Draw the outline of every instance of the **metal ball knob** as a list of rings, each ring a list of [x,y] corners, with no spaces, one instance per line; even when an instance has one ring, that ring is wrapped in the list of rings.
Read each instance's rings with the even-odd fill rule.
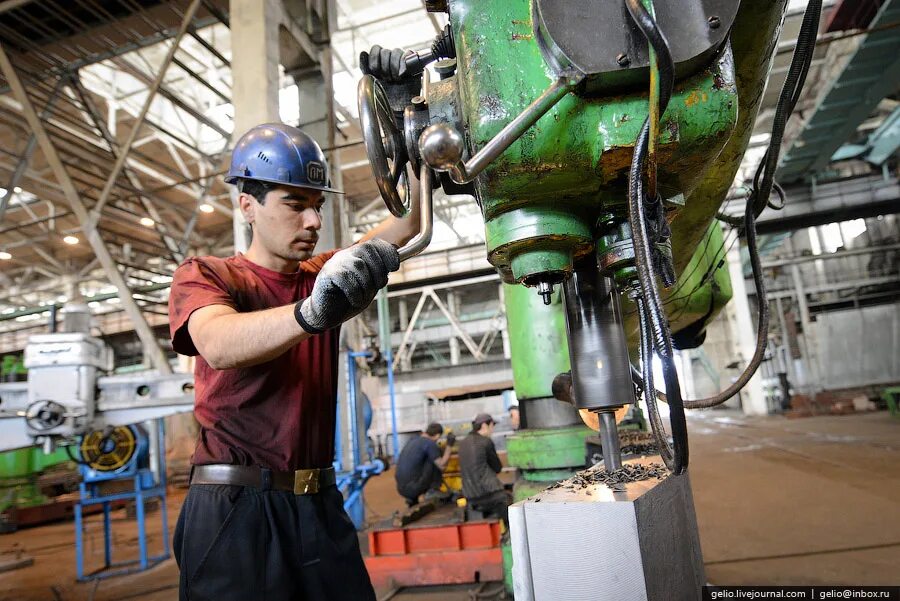
[[[438,123],[424,129],[419,139],[419,146],[422,157],[431,168],[441,171],[447,171],[461,162],[464,150],[464,142],[460,133],[454,128],[446,124]]]

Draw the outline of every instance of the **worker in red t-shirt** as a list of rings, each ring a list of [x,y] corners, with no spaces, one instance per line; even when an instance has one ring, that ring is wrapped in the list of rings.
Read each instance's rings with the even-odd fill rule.
[[[343,508],[343,497],[336,487],[333,467],[337,384],[339,325],[364,310],[400,263],[397,248],[418,233],[418,215],[401,220],[391,218],[366,234],[360,242],[346,249],[313,255],[321,225],[320,210],[330,189],[326,159],[316,142],[295,127],[274,123],[254,127],[237,142],[226,182],[238,186],[240,211],[253,230],[248,252],[226,258],[190,257],[176,270],[169,299],[170,327],[175,351],[196,357],[195,414],[201,430],[192,462],[191,484],[174,534],[174,551],[180,570],[181,600],[375,600],[375,596],[360,553],[356,531]]]

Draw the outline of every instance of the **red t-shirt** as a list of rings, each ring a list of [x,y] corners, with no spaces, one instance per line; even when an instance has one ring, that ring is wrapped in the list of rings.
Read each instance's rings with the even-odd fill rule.
[[[193,257],[186,260],[175,272],[169,299],[170,331],[175,352],[196,357],[194,413],[201,429],[192,462],[197,465],[218,463],[261,466],[281,471],[330,466],[333,462],[337,384],[339,327],[308,338],[275,359],[252,367],[220,370],[212,369],[198,352],[188,331],[188,319],[195,310],[212,305],[226,305],[240,312],[258,311],[293,303],[310,295],[317,273],[336,250],[318,255],[302,263],[296,273],[278,273],[255,264],[240,254],[229,258]]]

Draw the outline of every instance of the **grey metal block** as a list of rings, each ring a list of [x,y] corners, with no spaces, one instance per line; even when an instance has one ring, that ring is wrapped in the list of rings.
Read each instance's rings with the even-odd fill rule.
[[[510,507],[510,521],[515,599],[519,601],[663,601],[700,599],[705,577],[689,477],[683,474],[660,481],[652,480],[627,484],[624,492],[614,492],[602,484],[580,488],[571,481]],[[646,458],[626,463],[648,462]]]

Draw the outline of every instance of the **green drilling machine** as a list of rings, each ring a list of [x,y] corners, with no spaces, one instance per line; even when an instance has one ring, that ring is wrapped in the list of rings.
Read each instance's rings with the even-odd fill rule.
[[[760,351],[733,387],[710,399],[682,399],[672,353],[702,344],[705,327],[732,296],[721,227],[716,218],[749,143],[787,0],[424,0],[428,11],[448,13],[449,23],[430,48],[405,54],[398,78],[365,74],[359,84],[359,113],[365,145],[382,196],[391,213],[404,218],[412,203],[421,203],[422,233],[401,251],[402,260],[422,251],[431,239],[432,190],[474,195],[484,217],[487,258],[503,280],[515,386],[524,427],[508,440],[508,460],[522,471],[510,516],[512,540],[506,551],[516,599],[694,599],[705,581],[687,470],[688,454],[684,409],[713,406],[736,394],[763,357]],[[616,416],[643,394],[665,478],[628,482],[629,474],[646,473],[647,458],[622,461]],[[740,226],[755,257],[755,217],[768,201],[778,145],[770,150]],[[613,491],[574,474],[585,467],[585,438],[594,433],[585,423],[599,430],[603,461],[590,470],[619,473],[624,483]],[[805,74],[799,42],[791,68],[798,71],[781,112],[788,115]],[[661,362],[665,394],[655,392],[653,356]],[[668,402],[669,432],[665,430],[658,401]],[[767,315],[760,314],[760,338],[764,349]],[[814,43],[818,13],[807,27]],[[595,576],[560,581],[562,573]],[[656,561],[666,560],[667,570],[651,569]]]

